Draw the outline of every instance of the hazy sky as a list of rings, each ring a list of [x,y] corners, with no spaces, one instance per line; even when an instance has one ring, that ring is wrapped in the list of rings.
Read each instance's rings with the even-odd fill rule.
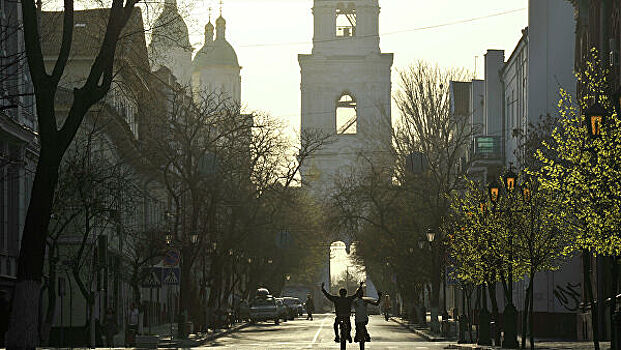
[[[479,56],[477,71],[479,77],[482,73],[483,55],[487,49],[505,49],[507,58],[521,36],[521,31],[527,24],[527,0],[434,0],[381,0],[380,29],[382,51],[396,54],[393,69],[393,91],[398,87],[394,72],[420,59],[448,67],[461,67],[475,71],[475,56]],[[311,9],[313,0],[224,0],[224,16],[227,21],[227,38],[236,50],[242,67],[242,100],[249,110],[261,110],[284,119],[294,128],[299,128],[300,102],[300,71],[297,59],[298,53],[310,53],[312,46],[313,21]],[[198,50],[203,44],[203,29],[208,17],[208,7],[213,6],[213,20],[219,13],[218,0],[178,0],[180,7],[186,16],[193,46]]]

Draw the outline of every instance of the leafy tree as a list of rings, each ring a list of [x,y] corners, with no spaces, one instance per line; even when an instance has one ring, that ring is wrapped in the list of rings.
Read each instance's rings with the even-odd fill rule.
[[[560,118],[558,127],[552,132],[552,141],[544,143],[544,147],[537,152],[537,159],[543,163],[542,168],[536,172],[544,191],[557,193],[556,211],[552,213],[555,220],[574,232],[572,243],[566,250],[567,255],[576,250],[582,251],[585,267],[585,281],[588,297],[593,305],[593,292],[589,274],[591,254],[617,257],[621,251],[621,237],[618,232],[621,215],[620,209],[619,182],[621,175],[619,164],[621,153],[621,134],[620,130],[621,122],[613,108],[614,104],[609,98],[608,69],[603,67],[596,50],[593,49],[584,69],[576,74],[582,98],[576,100],[568,93],[562,89],[559,105]],[[585,119],[584,112],[595,103],[599,103],[609,112],[601,126],[601,137],[590,137],[587,126],[591,121]],[[592,318],[594,341],[595,346],[599,349],[597,326],[597,308],[592,307]],[[616,257],[611,266],[616,269]],[[616,296],[616,290],[610,291]]]

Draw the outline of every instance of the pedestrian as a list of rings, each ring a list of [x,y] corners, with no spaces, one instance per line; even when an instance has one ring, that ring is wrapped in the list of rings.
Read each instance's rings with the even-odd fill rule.
[[[139,311],[135,303],[132,303],[130,307],[129,317],[128,324],[128,334],[127,338],[128,345],[134,345],[136,336],[138,334],[139,316]]]
[[[314,304],[311,293],[308,293],[307,298],[305,303],[305,307],[307,314],[307,320],[313,320],[314,306]]]
[[[113,338],[117,334],[118,330],[117,325],[116,318],[112,308],[108,308],[105,315],[104,322],[104,329],[106,341],[106,346],[113,347],[114,343]]]

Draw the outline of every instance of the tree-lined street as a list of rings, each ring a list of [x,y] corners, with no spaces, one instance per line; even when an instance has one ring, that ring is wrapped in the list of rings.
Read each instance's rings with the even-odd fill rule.
[[[621,233],[621,0],[519,0],[520,6],[491,0],[416,2],[401,0],[238,1],[248,7],[236,11],[237,1],[143,0],[0,0],[0,345],[10,349],[186,346],[231,349],[346,349],[349,327],[361,339],[371,336],[367,349],[438,349],[444,346],[525,348],[545,339],[559,339],[576,348],[621,350],[620,271]],[[280,64],[275,47],[288,47],[287,64]],[[259,5],[270,9],[269,18],[259,18]],[[294,28],[284,29],[291,18],[299,19]],[[294,108],[294,117],[274,112]],[[299,36],[293,41],[276,42],[290,34]],[[260,58],[273,49],[269,63]],[[333,322],[342,329],[335,338]],[[444,56],[457,57],[449,66]]]

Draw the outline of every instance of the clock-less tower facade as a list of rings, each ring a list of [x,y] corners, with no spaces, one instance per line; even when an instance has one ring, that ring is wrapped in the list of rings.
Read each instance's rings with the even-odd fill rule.
[[[382,53],[380,49],[379,24],[380,7],[377,0],[314,0],[314,33],[312,54],[302,54],[298,56],[301,72],[301,132],[319,132],[326,135],[333,135],[331,142],[307,161],[301,170],[302,181],[311,187],[312,192],[321,195],[328,193],[339,173],[366,166],[369,162],[378,163],[386,159],[391,139],[391,68],[394,54]]]

